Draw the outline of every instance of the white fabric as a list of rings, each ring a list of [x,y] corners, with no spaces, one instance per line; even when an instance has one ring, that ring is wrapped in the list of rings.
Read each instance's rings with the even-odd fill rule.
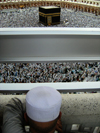
[[[59,114],[60,110],[61,104],[62,99],[60,93],[55,89],[50,87],[42,86],[41,87],[37,87],[32,89],[27,93],[26,98],[26,111],[28,116],[33,120],[39,122],[46,122],[51,121],[57,118]]]

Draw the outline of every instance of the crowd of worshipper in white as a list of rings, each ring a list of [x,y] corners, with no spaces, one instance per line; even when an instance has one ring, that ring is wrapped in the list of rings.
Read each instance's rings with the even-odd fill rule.
[[[40,23],[39,22],[39,10],[38,12],[39,8],[37,7],[26,7],[28,8],[20,9],[16,9],[16,11],[12,12],[2,12],[2,9],[0,12],[0,25],[1,29],[3,27],[44,27],[44,25]],[[62,8],[61,11],[60,20],[60,24],[48,26],[46,27],[96,27],[100,28],[100,15],[98,16],[94,15],[96,14],[86,12],[71,10],[73,9]]]
[[[81,82],[96,81],[100,81],[100,62],[90,62],[86,63],[80,62],[62,62],[60,63],[9,63],[11,64],[4,63],[0,64],[0,83],[35,83],[52,82]]]

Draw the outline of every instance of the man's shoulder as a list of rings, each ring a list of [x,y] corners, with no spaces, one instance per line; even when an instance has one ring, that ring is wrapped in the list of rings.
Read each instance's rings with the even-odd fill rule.
[[[3,133],[14,133],[12,132],[17,133],[24,133],[24,114],[23,105],[21,101],[17,98],[12,98],[5,107],[4,109],[3,118]]]
[[[8,102],[6,106],[14,105],[19,104],[19,107],[22,103],[21,100],[15,97],[13,98],[11,98]]]

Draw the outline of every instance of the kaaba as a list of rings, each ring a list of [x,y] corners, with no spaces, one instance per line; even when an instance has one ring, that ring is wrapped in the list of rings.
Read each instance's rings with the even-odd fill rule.
[[[61,23],[60,22],[60,14],[61,8],[57,6],[43,6],[39,7],[39,22],[42,23],[47,26],[48,25],[53,25]]]

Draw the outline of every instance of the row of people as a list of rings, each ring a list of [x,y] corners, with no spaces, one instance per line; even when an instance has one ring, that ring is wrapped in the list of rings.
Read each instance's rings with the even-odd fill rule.
[[[100,62],[91,62],[87,63],[79,62],[64,62],[60,63],[14,63],[6,64],[8,63],[0,64],[0,82],[3,83],[35,83],[52,82],[81,82],[96,81],[100,81]]]

